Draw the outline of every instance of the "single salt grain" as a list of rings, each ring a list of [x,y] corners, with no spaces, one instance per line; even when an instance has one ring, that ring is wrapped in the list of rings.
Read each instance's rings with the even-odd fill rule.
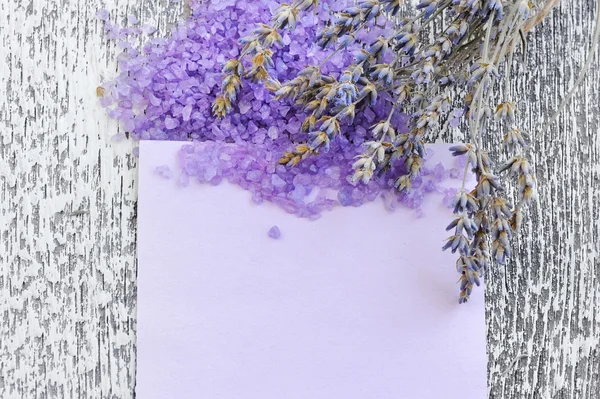
[[[172,173],[169,167],[170,166],[164,165],[160,166],[157,166],[155,170],[158,175],[166,179],[170,179],[172,177]]]
[[[105,9],[98,9],[96,13],[96,17],[101,20],[103,21],[107,21],[109,18],[109,12]]]
[[[338,193],[337,197],[339,202],[342,206],[349,206],[352,204],[352,200],[351,191],[347,189],[343,189],[338,192]]]
[[[116,142],[119,142],[127,138],[124,132],[119,132],[112,136],[112,140]]]
[[[179,126],[179,122],[178,120],[173,118],[167,117],[165,120],[165,127],[170,130],[174,129]]]
[[[443,203],[447,208],[452,209],[454,199],[458,190],[453,188],[451,188],[446,190],[445,195],[443,199]]]
[[[156,32],[157,28],[153,26],[149,25],[143,25],[142,27],[142,31],[147,34],[149,35],[155,32]]]
[[[279,227],[275,225],[269,230],[268,235],[270,238],[274,239],[278,239],[281,237],[281,233]]]
[[[248,112],[251,108],[251,104],[247,102],[243,101],[239,103],[239,109],[241,114],[244,115],[248,113]]]
[[[437,180],[438,181],[442,181],[444,178],[444,170],[445,172],[444,166],[440,163],[438,163],[435,167],[433,172],[435,177]]]
[[[183,173],[181,173],[181,175],[179,177],[178,183],[177,183],[179,187],[187,187],[189,184],[189,177],[187,174]]]
[[[271,178],[271,183],[274,187],[279,188],[285,187],[286,183],[283,179],[276,174],[273,174]]]
[[[433,180],[427,180],[423,186],[423,190],[428,193],[435,191],[436,187],[437,187],[435,181]]]
[[[278,138],[278,130],[276,127],[272,126],[268,129],[268,136],[272,139],[274,140]]]
[[[204,179],[207,181],[211,181],[217,174],[217,168],[213,166],[209,166],[205,171],[204,175]]]

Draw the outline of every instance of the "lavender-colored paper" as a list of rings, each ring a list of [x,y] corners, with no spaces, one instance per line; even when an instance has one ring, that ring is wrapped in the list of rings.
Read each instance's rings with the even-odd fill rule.
[[[253,205],[248,192],[226,182],[219,186],[193,184],[183,189],[155,172],[157,165],[169,165],[176,171],[175,156],[182,143],[170,142],[142,142],[140,148],[138,309],[136,398],[253,399],[482,399],[486,397],[485,319],[482,288],[477,289],[467,305],[459,305],[455,255],[441,251],[451,213],[442,203],[441,193],[428,195],[423,206],[425,216],[418,220],[409,209],[399,207],[393,214],[386,211],[380,200],[355,208],[336,208],[315,222],[297,218],[270,204]],[[436,155],[428,164],[454,164],[445,145],[432,145]],[[276,224],[282,232],[279,239],[269,238],[268,231]],[[461,181],[449,178],[442,185],[459,187]]]

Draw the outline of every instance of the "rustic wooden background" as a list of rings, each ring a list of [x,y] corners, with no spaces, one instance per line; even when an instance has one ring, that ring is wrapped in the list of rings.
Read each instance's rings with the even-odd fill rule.
[[[0,398],[132,398],[135,381],[136,275],[136,159],[131,155],[132,143],[110,141],[119,128],[98,105],[95,87],[116,74],[116,48],[103,39],[102,23],[94,18],[97,7],[109,8],[113,21],[135,13],[143,23],[157,24],[161,35],[182,15],[183,4],[159,0],[1,0],[0,9]],[[597,55],[590,75],[554,128],[533,133],[540,200],[519,243],[520,260],[492,271],[487,288],[487,307],[490,398],[600,399],[600,273],[598,244],[600,209],[599,66]],[[530,129],[542,119],[549,117],[566,91],[573,84],[588,48],[597,8],[596,0],[564,1],[529,38],[529,56],[514,87],[520,97],[525,127]]]

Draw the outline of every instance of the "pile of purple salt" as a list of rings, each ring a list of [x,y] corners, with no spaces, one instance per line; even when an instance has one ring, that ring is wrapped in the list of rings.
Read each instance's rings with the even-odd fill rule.
[[[368,185],[352,183],[350,178],[352,174],[351,161],[359,150],[355,147],[343,149],[344,142],[336,142],[329,153],[307,159],[294,168],[277,164],[277,152],[269,152],[264,146],[250,143],[232,144],[221,142],[208,141],[185,144],[178,154],[178,163],[181,169],[178,183],[184,187],[192,180],[205,184],[217,185],[226,180],[243,188],[252,194],[252,201],[258,204],[267,201],[274,203],[289,213],[314,220],[320,217],[322,211],[331,209],[336,206],[352,206],[356,207],[381,197],[386,208],[391,211],[399,204],[415,210],[416,216],[422,216],[421,206],[427,193],[437,192],[444,194],[444,202],[449,208],[457,190],[443,188],[439,183],[450,177],[458,177],[459,168],[445,169],[441,162],[430,168],[425,166],[422,175],[413,181],[413,189],[408,193],[398,193],[393,189],[394,178],[373,179]],[[163,167],[158,167],[156,172],[164,176]],[[397,163],[395,168],[403,168],[403,164]],[[434,153],[430,148],[427,159]],[[331,192],[336,193],[334,200],[331,196]]]
[[[239,54],[238,38],[246,35],[260,22],[267,22],[271,12],[281,2],[272,0],[252,1],[217,1],[203,2],[191,0],[192,15],[172,30],[170,37],[150,40],[140,53],[127,39],[140,30],[135,27],[120,28],[105,20],[105,30],[108,37],[115,38],[124,51],[118,60],[119,74],[113,81],[104,83],[105,94],[101,101],[111,117],[119,119],[127,132],[137,139],[178,140],[212,140],[233,142],[270,143],[277,140],[289,142],[305,138],[299,132],[304,115],[299,114],[289,104],[272,101],[272,94],[261,85],[245,82],[236,111],[221,120],[214,117],[210,105],[219,92],[222,66],[226,60]],[[285,81],[306,65],[319,63],[329,54],[307,45],[315,40],[316,26],[329,19],[329,12],[345,7],[351,0],[322,2],[319,14],[308,13],[303,17],[295,30],[283,34],[284,48],[277,50],[274,59],[277,79]],[[323,67],[324,72],[339,70],[350,63],[353,57],[349,52],[332,57]],[[364,135],[376,117],[376,113],[368,113],[363,120],[357,120],[355,126],[362,126],[358,133]],[[108,18],[105,12],[99,12],[100,17],[104,20]],[[363,40],[370,41],[370,37],[365,32]]]
[[[410,194],[398,194],[393,189],[393,181],[387,173],[365,185],[350,183],[352,159],[363,150],[362,146],[373,123],[389,113],[390,100],[383,94],[374,109],[359,113],[350,128],[346,128],[348,139],[342,136],[332,144],[330,151],[308,159],[293,168],[277,165],[278,158],[295,144],[307,138],[299,129],[304,115],[287,103],[275,101],[262,85],[245,82],[236,110],[220,121],[211,113],[211,103],[219,93],[221,67],[226,60],[238,55],[238,39],[248,34],[258,22],[267,22],[270,13],[281,2],[273,0],[250,1],[220,0],[203,1],[191,0],[191,16],[173,29],[170,37],[150,40],[140,52],[127,40],[142,32],[149,33],[153,30],[146,26],[138,27],[136,18],[129,18],[129,27],[121,28],[110,23],[107,11],[99,10],[98,17],[104,21],[107,38],[116,39],[123,52],[118,61],[120,74],[112,81],[103,84],[104,94],[100,101],[110,116],[120,120],[124,129],[134,139],[193,141],[183,146],[178,155],[180,170],[173,172],[164,167],[157,168],[157,173],[166,178],[176,176],[182,186],[193,180],[203,183],[218,184],[225,179],[251,192],[254,203],[269,201],[300,217],[315,219],[324,211],[337,205],[357,206],[381,196],[386,207],[391,210],[400,204],[416,210],[416,215],[421,216],[420,206],[426,193],[437,191],[444,194],[446,203],[453,199],[455,192],[438,186],[445,178],[458,176],[458,169],[445,170],[441,164],[433,166],[426,163],[423,176],[417,179]],[[274,54],[276,77],[281,81],[285,81],[307,65],[317,65],[329,55],[314,46],[317,25],[329,19],[331,11],[337,11],[355,2],[351,0],[322,1],[319,13],[304,14],[296,30],[283,34],[284,46]],[[353,51],[347,51],[332,57],[323,67],[323,73],[333,73],[352,63]],[[364,32],[355,43],[356,50],[382,32]],[[408,116],[397,113],[391,121],[402,132]],[[337,191],[337,199],[328,198],[322,189],[331,189]]]

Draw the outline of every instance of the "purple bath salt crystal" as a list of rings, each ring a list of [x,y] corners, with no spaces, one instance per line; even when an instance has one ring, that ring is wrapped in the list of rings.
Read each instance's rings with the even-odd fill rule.
[[[219,155],[219,159],[223,161],[230,161],[231,159],[231,155],[230,155],[226,153],[222,153]]]
[[[426,181],[422,188],[423,188],[423,191],[429,193],[435,191],[437,187],[435,181],[430,179]]]
[[[339,180],[340,176],[340,168],[336,166],[333,166],[326,169],[325,170],[325,174],[333,180]]]
[[[270,138],[274,140],[278,138],[278,131],[277,127],[273,126],[271,126],[268,130],[268,134],[269,138]]]
[[[462,117],[464,113],[464,109],[455,109],[452,113],[452,114],[449,120],[449,126],[453,128],[455,128],[459,126],[461,118]]]
[[[172,177],[172,173],[169,167],[170,166],[164,165],[160,166],[157,166],[155,170],[158,175],[166,179],[170,179]]]
[[[285,180],[284,180],[276,174],[273,174],[271,177],[271,183],[273,187],[280,188],[285,187],[286,183]]]
[[[295,186],[294,191],[290,192],[289,197],[298,203],[302,203],[306,194],[306,190],[304,186],[300,184],[299,184]]]
[[[438,163],[435,167],[433,171],[433,173],[437,181],[441,181],[444,179],[445,175],[445,171],[444,166],[440,163]]]
[[[189,177],[187,174],[183,173],[182,172],[178,180],[178,186],[184,188],[182,187],[187,187],[189,184]]]
[[[426,150],[426,155],[425,153],[424,160],[426,161],[432,158],[435,153],[432,149],[428,148]]]
[[[252,106],[249,102],[243,101],[241,101],[238,106],[239,106],[240,113],[243,115],[247,114],[249,110],[250,110]]]
[[[204,174],[204,179],[207,181],[211,181],[217,174],[217,168],[213,166],[208,166],[205,171]]]
[[[450,177],[455,179],[459,177],[460,175],[460,171],[456,168],[451,168],[449,172]]]
[[[458,191],[457,189],[452,188],[448,189],[447,188],[445,195],[443,199],[443,203],[447,208],[452,209],[453,205],[454,199]]]
[[[106,21],[109,19],[109,12],[105,9],[98,9],[96,13],[96,16],[99,20]]]
[[[467,162],[467,158],[466,154],[465,154],[455,157],[455,162],[456,166],[463,169]]]
[[[291,108],[292,107],[281,107],[279,110],[281,116],[286,117],[288,113]]]
[[[252,134],[258,131],[259,129],[257,125],[252,121],[251,120],[248,124],[248,132]]]
[[[179,121],[176,119],[169,117],[168,116],[165,120],[165,128],[171,130],[177,128],[179,125]]]
[[[133,15],[131,15],[127,17],[128,23],[131,25],[137,25],[139,22],[137,18]]]
[[[414,211],[414,215],[418,218],[422,218],[424,215],[424,211],[420,208],[419,208]]]
[[[114,135],[113,135],[111,139],[116,142],[119,142],[127,138],[124,132],[119,132]]]
[[[151,34],[155,32],[157,29],[156,27],[149,25],[143,25],[142,27],[142,31],[147,34]]]
[[[242,159],[238,165],[242,170],[246,170],[249,169],[252,164],[253,160],[252,158],[246,157]]]
[[[186,174],[190,176],[194,176],[198,174],[200,168],[197,160],[196,160],[192,158],[185,160],[182,167]]]
[[[369,123],[373,122],[376,116],[371,109],[372,108],[366,108],[364,112],[364,116]]]
[[[276,225],[275,224],[268,232],[268,236],[273,239],[278,239],[281,237],[281,233],[279,227]]]
[[[353,201],[352,194],[352,189],[346,188],[342,189],[338,193],[337,197],[340,204],[345,207],[348,206],[352,205]]]
[[[182,113],[183,120],[186,122],[190,120],[191,113],[193,108],[191,104],[188,104],[183,108]]]
[[[419,190],[414,190],[416,191],[413,191],[409,194],[404,196],[401,201],[402,203],[410,208],[415,209],[419,208],[422,204],[424,200],[423,192]]]
[[[250,181],[251,182],[256,182],[260,181],[262,176],[262,172],[258,170],[250,170],[246,175],[246,180]]]
[[[423,178],[420,176],[416,176],[412,181],[412,187],[413,189],[420,188],[423,183]]]
[[[263,201],[264,200],[262,196],[258,193],[254,193],[252,196],[252,201],[256,204],[261,204]]]
[[[387,211],[392,212],[396,209],[397,199],[396,195],[392,190],[388,190],[384,192],[383,192],[381,196],[382,199],[384,203],[384,205]]]

